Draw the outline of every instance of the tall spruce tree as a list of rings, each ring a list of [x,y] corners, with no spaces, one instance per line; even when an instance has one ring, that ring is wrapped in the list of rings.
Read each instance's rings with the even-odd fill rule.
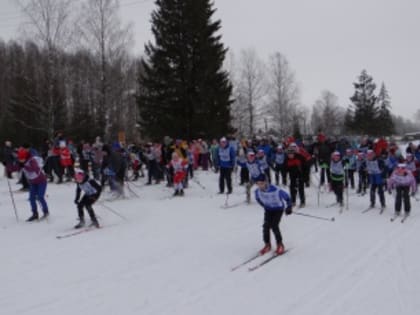
[[[390,111],[391,103],[389,95],[384,83],[382,83],[379,94],[378,93],[377,103],[379,108],[378,117],[378,128],[381,132],[382,135],[388,136],[393,134],[395,130],[394,125]]]
[[[230,111],[232,87],[227,72],[222,69],[223,62],[227,50],[221,42],[221,36],[216,33],[221,27],[221,21],[211,21],[214,13],[213,4],[210,0],[156,0],[157,9],[152,13],[152,31],[156,43],[149,42],[145,48],[146,58],[142,60],[142,70],[139,76],[139,95],[138,100],[140,119],[140,128],[144,135],[160,138],[166,135],[182,137],[189,139],[199,136],[204,137],[212,137],[230,132]]]
[[[377,85],[373,82],[373,78],[367,74],[366,70],[363,70],[358,78],[358,82],[353,83],[355,90],[354,94],[350,99],[352,103],[353,109],[352,108],[353,116],[349,125],[349,126],[353,132],[360,134],[367,134],[374,135],[378,134],[378,128],[377,121],[378,115],[377,98],[374,94]]]

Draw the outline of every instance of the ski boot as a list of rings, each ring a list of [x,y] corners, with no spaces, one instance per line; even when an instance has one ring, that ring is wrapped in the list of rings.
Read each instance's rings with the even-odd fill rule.
[[[49,212],[47,211],[48,212],[44,212],[44,213],[40,218],[40,220],[44,220],[48,218],[49,216]]]
[[[93,219],[90,225],[90,227],[93,227],[100,228],[100,226],[97,220],[98,219]]]
[[[25,221],[30,222],[32,222],[38,220],[39,217],[37,213],[35,213]]]
[[[282,242],[281,242],[277,244],[277,249],[275,250],[275,254],[278,255],[282,255],[284,252],[285,251],[284,246]]]
[[[271,245],[270,243],[266,243],[264,247],[261,249],[259,253],[261,254],[259,255],[263,255],[267,253],[271,250]]]
[[[80,219],[80,221],[76,226],[75,224],[74,228],[77,229],[81,228],[85,226],[85,222],[84,219]]]

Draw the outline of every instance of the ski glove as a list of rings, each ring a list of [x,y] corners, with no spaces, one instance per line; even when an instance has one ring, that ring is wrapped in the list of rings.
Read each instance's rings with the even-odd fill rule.
[[[292,209],[293,208],[289,207],[288,208],[287,207],[285,211],[286,215],[288,215],[292,214]]]

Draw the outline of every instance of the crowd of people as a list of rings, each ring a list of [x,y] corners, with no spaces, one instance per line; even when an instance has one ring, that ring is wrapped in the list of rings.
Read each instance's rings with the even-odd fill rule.
[[[361,196],[368,193],[370,207],[375,207],[378,198],[381,208],[386,208],[386,192],[395,192],[394,211],[399,214],[404,206],[405,215],[409,214],[411,209],[410,196],[415,194],[420,180],[420,147],[411,143],[403,150],[394,142],[382,138],[372,139],[366,136],[357,141],[344,138],[339,139],[320,134],[308,140],[296,139],[290,136],[276,142],[273,138],[257,137],[250,139],[237,140],[233,137],[223,137],[209,141],[202,139],[188,141],[166,137],[160,142],[127,145],[119,142],[103,143],[99,136],[91,143],[82,140],[76,144],[59,132],[53,140],[46,140],[38,150],[29,145],[13,146],[12,141],[6,141],[2,153],[5,175],[10,179],[14,172],[18,172],[22,190],[28,190],[32,214],[28,221],[40,220],[37,203],[41,204],[42,218],[49,217],[48,206],[44,198],[48,182],[62,183],[66,181],[75,181],[77,186],[75,198],[80,222],[74,227],[79,228],[85,225],[83,209],[87,210],[93,226],[100,227],[92,206],[108,184],[112,196],[118,198],[124,196],[124,181],[136,181],[141,177],[146,177],[146,185],[165,183],[169,187],[173,187],[175,196],[184,196],[189,180],[194,178],[194,171],[199,168],[205,171],[213,171],[219,174],[218,194],[233,193],[232,173],[239,173],[239,185],[246,186],[246,201],[251,202],[251,186],[257,183],[256,199],[266,210],[264,232],[265,251],[272,246],[268,242],[268,230],[272,229],[277,240],[279,254],[284,250],[280,232],[277,228],[283,211],[290,214],[292,207],[306,207],[306,188],[315,185],[319,191],[332,191],[335,195],[337,204],[344,207],[344,189],[354,189]],[[311,173],[319,173],[319,180],[315,184]],[[288,187],[288,191],[278,188],[278,186]]]

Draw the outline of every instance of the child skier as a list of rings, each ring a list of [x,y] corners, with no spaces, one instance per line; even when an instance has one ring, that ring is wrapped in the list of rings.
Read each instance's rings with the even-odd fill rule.
[[[251,189],[252,185],[256,182],[256,180],[260,175],[264,175],[264,171],[262,166],[260,160],[256,159],[255,154],[253,151],[248,151],[247,155],[247,159],[245,163],[243,163],[238,161],[238,164],[242,167],[246,167],[250,178],[247,184],[246,185],[246,202],[249,203],[251,202]]]
[[[367,175],[366,162],[365,155],[363,152],[359,152],[357,155],[356,165],[356,169],[358,173],[358,187],[356,193],[361,195],[362,196],[366,195],[367,184],[368,186],[367,179]]]
[[[276,151],[274,155],[274,165],[275,177],[276,185],[279,185],[279,172],[281,175],[282,179],[282,183],[285,187],[287,184],[287,173],[285,167],[286,154],[285,153],[282,145],[278,145]]]
[[[89,176],[82,170],[77,170],[75,174],[75,179],[77,186],[76,191],[75,204],[77,205],[79,218],[80,222],[73,228],[79,229],[85,226],[84,213],[83,208],[85,207],[87,210],[91,220],[91,226],[98,228],[100,227],[93,209],[92,206],[96,201],[99,197],[102,189],[100,185],[93,179],[89,179]],[[81,191],[85,192],[83,196],[80,200]]]
[[[355,173],[357,165],[357,158],[352,149],[348,148],[344,157],[343,156],[343,161],[346,166],[345,175],[345,187],[348,188],[350,182],[350,184],[352,189],[356,188],[355,187],[354,173]]]
[[[271,250],[270,234],[270,230],[272,230],[276,238],[277,246],[275,253],[276,255],[280,255],[284,253],[284,246],[279,226],[283,211],[289,216],[292,212],[292,203],[289,194],[285,191],[273,185],[267,183],[264,175],[260,175],[256,181],[258,187],[255,192],[255,197],[258,203],[264,208],[263,239],[265,246],[260,250],[260,254],[263,255]]]
[[[173,196],[183,196],[184,194],[183,186],[183,182],[187,174],[188,164],[186,160],[179,157],[178,153],[174,152],[172,154],[172,159],[167,166],[168,168],[172,168],[173,170],[173,182],[175,190]]]
[[[402,203],[404,203],[405,216],[408,216],[411,210],[410,197],[409,193],[411,188],[411,195],[414,196],[417,188],[416,182],[414,177],[411,171],[407,169],[406,164],[400,163],[397,167],[392,174],[387,183],[388,191],[391,195],[394,188],[396,191],[395,206],[395,215],[399,215],[402,207]]]
[[[385,207],[385,199],[383,187],[384,183],[385,164],[383,160],[377,158],[373,150],[368,150],[367,153],[366,167],[369,178],[370,188],[370,208],[375,208],[375,203],[376,191],[377,189],[380,201],[382,211]]]
[[[341,159],[341,155],[338,151],[334,151],[332,154],[329,168],[330,170],[330,184],[332,190],[336,196],[336,200],[340,207],[343,207],[343,192],[344,186],[345,168],[343,160]]]

